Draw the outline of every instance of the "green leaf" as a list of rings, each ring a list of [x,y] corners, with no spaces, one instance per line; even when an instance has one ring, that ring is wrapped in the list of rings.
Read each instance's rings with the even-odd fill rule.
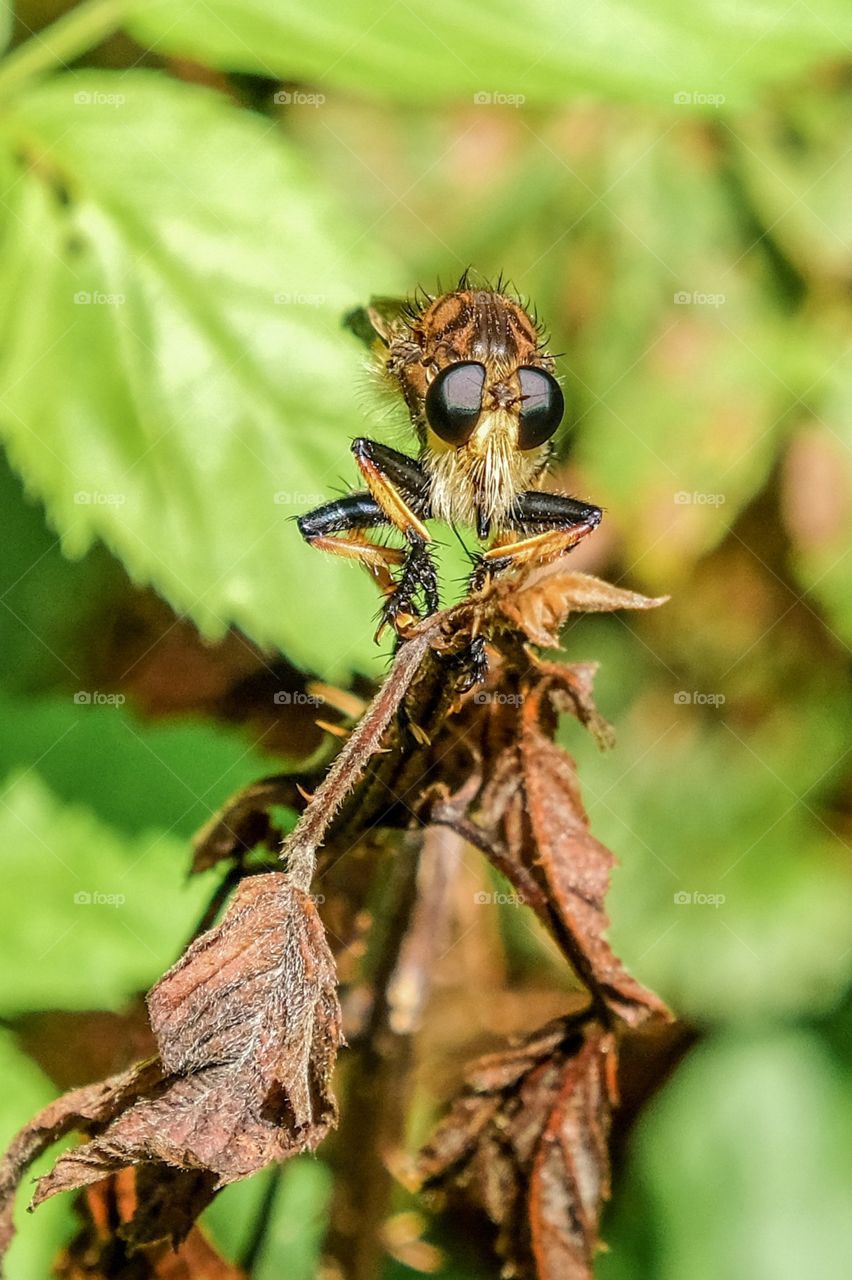
[[[12,33],[14,21],[14,15],[12,4],[7,0],[0,0],[0,49],[4,49],[8,46]]]
[[[29,93],[3,118],[1,162],[11,185],[2,243],[0,331],[2,335],[0,424],[14,464],[45,504],[69,555],[80,555],[100,536],[138,579],[152,584],[212,637],[234,622],[260,642],[283,649],[293,660],[335,679],[377,661],[371,639],[376,592],[361,569],[305,547],[291,518],[331,495],[355,475],[348,439],[366,429],[351,392],[363,356],[340,324],[341,313],[374,291],[393,291],[395,283],[362,232],[318,186],[307,163],[268,124],[209,92],[143,73],[62,75]]]
[[[276,768],[272,759],[249,747],[239,732],[198,723],[152,725],[139,720],[111,695],[85,689],[77,694],[36,701],[0,698],[0,712],[6,732],[0,742],[0,779],[13,768],[34,766],[59,798],[86,803],[99,817],[121,831],[134,834],[150,828],[167,828],[174,836],[188,839],[221,805],[230,794]]]
[[[277,1180],[273,1205],[260,1254],[252,1273],[254,1280],[276,1280],[281,1274],[282,1259],[286,1259],[287,1276],[293,1280],[308,1280],[315,1275],[326,1221],[331,1187],[331,1174],[328,1166],[319,1160],[302,1157],[243,1181],[226,1187],[205,1213],[202,1222],[209,1229],[214,1240],[227,1257],[235,1259],[244,1254],[272,1178]]]
[[[663,107],[704,111],[741,105],[763,86],[799,74],[820,59],[844,54],[852,38],[852,14],[842,0],[817,0],[780,11],[763,0],[709,0],[687,7],[671,0],[626,5],[615,0],[567,6],[562,0],[535,0],[521,7],[512,0],[494,0],[485,14],[476,0],[437,0],[427,7],[396,3],[379,12],[370,0],[331,0],[306,6],[295,0],[199,0],[177,6],[165,0],[143,5],[129,23],[134,36],[162,52],[189,54],[207,64],[265,75],[313,81],[330,88],[423,101],[496,93],[523,95],[531,102],[554,102],[587,91],[654,101]]]
[[[19,480],[0,453],[0,545],[3,549],[3,589],[0,595],[0,648],[4,656],[0,679],[5,688],[16,693],[55,689],[81,678],[74,673],[86,665],[86,653],[91,651],[91,637],[106,594],[124,579],[117,563],[99,546],[80,562],[71,564],[62,554],[57,536],[46,528],[40,507],[24,500]]]
[[[624,1191],[618,1190],[615,1220],[606,1235],[612,1251],[600,1259],[595,1273],[599,1280],[614,1280],[652,1273],[657,1280],[716,1280],[720,1277],[747,1277],[751,1280],[797,1280],[804,1275],[839,1280],[847,1274],[851,1242],[847,1192],[852,1172],[852,1118],[848,1077],[815,1037],[799,1032],[777,1032],[743,1039],[727,1034],[695,1049],[641,1120],[633,1139]],[[639,1229],[652,1237],[652,1268],[642,1267],[631,1253]],[[639,1194],[643,1211],[643,1223],[627,1215]]]
[[[4,851],[4,890],[0,915],[0,1010],[5,1017],[33,1009],[119,1008],[131,995],[150,986],[176,958],[211,893],[210,877],[186,881],[186,852],[182,842],[165,832],[154,830],[130,840],[119,835],[82,806],[62,805],[33,771],[12,777],[0,793],[0,846]]]

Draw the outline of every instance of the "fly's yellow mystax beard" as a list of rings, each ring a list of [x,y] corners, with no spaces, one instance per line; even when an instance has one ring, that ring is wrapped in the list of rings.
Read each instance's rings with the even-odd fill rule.
[[[518,415],[502,407],[483,411],[475,430],[467,442],[460,447],[447,444],[428,428],[426,435],[431,504],[435,517],[446,522],[479,525],[486,521],[494,533],[499,531],[518,496],[533,484],[545,467],[550,452],[548,444],[526,452],[518,449]]]

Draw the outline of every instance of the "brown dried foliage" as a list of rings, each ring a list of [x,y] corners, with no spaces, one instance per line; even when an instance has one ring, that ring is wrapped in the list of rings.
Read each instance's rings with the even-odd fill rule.
[[[450,1197],[461,1195],[485,1212],[498,1229],[497,1246],[507,1263],[505,1275],[558,1277],[562,1280],[578,1280],[589,1275],[595,1248],[600,1203],[608,1195],[608,1138],[612,1106],[615,1102],[614,1069],[615,1037],[597,1022],[581,1016],[556,1020],[513,1048],[482,1058],[468,1070],[464,1089],[420,1156],[418,1173],[422,1186],[446,1190]]]
[[[128,1168],[86,1189],[76,1209],[82,1225],[73,1242],[57,1261],[55,1273],[59,1280],[246,1280],[244,1271],[221,1257],[198,1226],[190,1224],[183,1233],[180,1244],[175,1248],[169,1239],[146,1242],[137,1232],[139,1202],[152,1196],[167,1197],[172,1193],[172,1181],[146,1164],[135,1169]]]
[[[160,1056],[117,1076],[69,1093],[43,1110],[18,1137],[5,1158],[0,1192],[6,1213],[0,1243],[11,1239],[11,1193],[24,1170],[40,1152],[74,1128],[90,1139],[62,1156],[36,1186],[33,1206],[58,1192],[86,1186],[128,1166],[155,1166],[159,1176],[148,1180],[128,1238],[179,1242],[218,1188],[299,1151],[313,1149],[337,1118],[329,1082],[341,1036],[334,966],[314,903],[280,871],[244,879],[220,925],[198,938],[148,995],[149,1014]]]
[[[355,848],[366,864],[373,832],[442,828],[479,847],[547,927],[591,998],[583,1013],[566,1016],[476,1064],[416,1166],[419,1182],[476,1206],[493,1222],[508,1275],[557,1280],[590,1277],[602,1201],[608,1193],[608,1147],[619,1036],[624,1029],[668,1014],[661,1002],[626,973],[605,939],[604,903],[614,859],[589,831],[573,759],[553,741],[559,712],[568,710],[605,745],[611,734],[592,700],[595,665],[544,662],[532,646],[556,647],[560,627],[571,610],[645,609],[660,604],[555,564],[499,578],[482,592],[416,626],[399,649],[392,671],[313,792],[283,849],[284,869],[259,874],[244,861],[253,844],[276,844],[269,808],[296,800],[293,777],[269,778],[238,796],[206,826],[195,846],[195,870],[229,861],[237,889],[219,924],[198,936],[147,997],[157,1056],[122,1074],[68,1093],[37,1116],[15,1139],[0,1169],[0,1249],[9,1244],[13,1190],[34,1157],[73,1128],[85,1135],[37,1184],[33,1205],[62,1190],[87,1187],[87,1224],[61,1264],[66,1277],[138,1275],[121,1268],[134,1259],[140,1276],[235,1276],[192,1227],[220,1186],[316,1146],[337,1120],[330,1082],[343,1032],[335,966],[311,890],[318,872],[333,893],[358,897],[365,874],[335,880],[334,863]],[[359,1218],[357,1172],[346,1203],[350,1219],[332,1269],[355,1280],[370,1273],[374,1251],[365,1236],[379,1238],[385,1189],[369,1189],[370,1212]],[[375,988],[370,1011],[356,1019],[366,1061],[408,1063],[408,1052],[387,1053],[388,1036],[413,1034],[416,1018],[393,1031],[389,993]],[[418,914],[410,896],[425,879],[404,874],[404,910],[388,935],[394,948],[373,974],[373,983],[392,982]],[[487,686],[461,696],[454,673],[473,634],[489,643],[490,673]],[[430,926],[414,947],[422,977],[430,970]],[[360,920],[358,900],[340,916]],[[397,846],[397,859],[411,851],[411,837]]]

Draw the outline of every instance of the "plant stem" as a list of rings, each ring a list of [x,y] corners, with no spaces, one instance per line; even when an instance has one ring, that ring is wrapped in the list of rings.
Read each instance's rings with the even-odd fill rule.
[[[373,980],[374,998],[368,1026],[350,1050],[345,1104],[331,1159],[336,1175],[323,1261],[326,1273],[335,1280],[372,1280],[380,1271],[385,1250],[383,1231],[394,1188],[393,1164],[401,1153],[411,1081],[413,1043],[429,993],[436,953],[442,948],[447,916],[447,903],[462,842],[452,833],[434,827],[416,840],[423,846],[418,858],[410,834],[394,856],[394,901]]]
[[[6,97],[33,79],[54,70],[59,65],[65,67],[118,29],[137,0],[84,0],[43,31],[34,34],[0,63],[0,96]]]

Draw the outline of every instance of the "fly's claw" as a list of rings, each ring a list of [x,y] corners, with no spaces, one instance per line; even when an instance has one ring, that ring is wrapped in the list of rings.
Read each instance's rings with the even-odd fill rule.
[[[487,678],[489,667],[485,639],[481,636],[474,636],[464,651],[455,660],[462,666],[462,671],[458,686],[459,693],[465,693],[484,683]]]
[[[407,633],[420,619],[419,614],[412,611],[410,600],[401,599],[399,591],[394,591],[387,599],[381,611],[379,625],[375,633],[374,639],[376,643],[380,641],[387,628],[391,627],[398,637],[404,639]]]

